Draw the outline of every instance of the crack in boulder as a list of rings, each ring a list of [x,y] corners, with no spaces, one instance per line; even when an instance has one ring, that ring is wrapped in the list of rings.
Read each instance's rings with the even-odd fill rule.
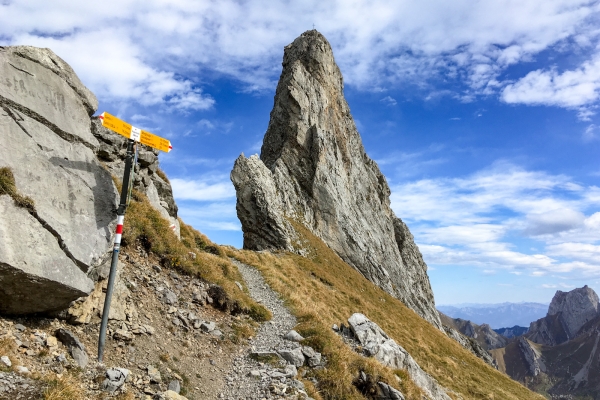
[[[6,111],[7,107],[11,108],[22,113],[48,128],[57,135],[64,140],[73,143],[80,143],[92,150],[95,150],[95,146],[89,143],[77,136],[67,132],[61,129],[56,125],[38,113],[34,111],[0,95],[0,107]],[[23,128],[19,123],[19,127]]]

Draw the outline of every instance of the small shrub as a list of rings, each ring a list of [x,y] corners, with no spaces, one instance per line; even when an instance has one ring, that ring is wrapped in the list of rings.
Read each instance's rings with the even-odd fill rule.
[[[9,195],[13,200],[17,206],[24,208],[31,212],[35,211],[35,205],[34,200],[26,196],[19,194],[17,189],[15,179],[12,170],[8,167],[2,167],[0,170],[0,195]]]
[[[247,313],[254,321],[259,322],[265,322],[271,320],[272,316],[272,314],[268,309],[261,305],[256,305],[250,305],[248,312]]]

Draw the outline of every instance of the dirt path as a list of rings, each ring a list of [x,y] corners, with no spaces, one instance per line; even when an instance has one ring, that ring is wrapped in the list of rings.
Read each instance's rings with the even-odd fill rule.
[[[267,285],[259,271],[249,266],[234,260],[247,285],[251,296],[270,310],[274,316],[270,321],[266,322],[257,330],[256,335],[250,342],[251,348],[249,352],[234,359],[232,372],[226,377],[227,385],[221,398],[236,400],[283,398],[300,399],[309,399],[303,391],[304,385],[294,378],[296,369],[282,360],[269,363],[258,362],[250,357],[251,353],[274,353],[283,349],[293,349],[301,346],[297,343],[283,338],[296,324],[296,319],[285,306],[283,301],[276,292]]]

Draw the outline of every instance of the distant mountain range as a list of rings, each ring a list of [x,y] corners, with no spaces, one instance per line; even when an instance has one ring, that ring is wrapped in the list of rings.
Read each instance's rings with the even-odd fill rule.
[[[488,324],[494,329],[498,329],[517,325],[523,327],[529,327],[530,323],[546,316],[548,309],[548,304],[536,303],[510,303],[491,304],[471,303],[452,305],[439,305],[436,309],[453,318],[458,318],[471,321],[477,324]]]

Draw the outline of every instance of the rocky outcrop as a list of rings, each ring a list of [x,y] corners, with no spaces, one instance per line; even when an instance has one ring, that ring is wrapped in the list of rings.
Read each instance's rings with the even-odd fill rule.
[[[2,190],[6,178],[0,182],[0,294],[0,314],[22,314],[65,310],[73,300],[89,295],[94,289],[94,282],[107,276],[115,226],[118,195],[111,173],[121,180],[124,164],[126,139],[101,127],[97,119],[91,116],[97,109],[98,103],[95,97],[81,82],[71,67],[50,50],[26,46],[0,47],[0,136],[4,140],[0,150],[0,168],[15,190]],[[155,208],[172,223],[172,229],[179,235],[177,211],[169,182],[159,174],[157,153],[141,145],[134,183],[136,188],[145,193]],[[14,196],[18,193],[20,199],[27,199],[25,205]],[[84,312],[75,318],[88,319]]]
[[[70,67],[50,50],[23,46],[0,48],[0,133],[3,141],[0,151],[0,166],[11,169],[19,193],[32,199],[35,206],[30,209],[18,208],[8,196],[0,196],[0,308],[0,313],[17,314],[63,309],[74,299],[88,294],[93,288],[93,281],[87,276],[107,259],[116,220],[115,207],[117,193],[110,175],[99,163],[94,152],[99,143],[90,131],[90,116],[98,106],[95,97],[79,80]]]
[[[500,370],[532,389],[550,395],[554,398],[586,398],[596,398],[600,387],[600,378],[598,360],[598,344],[600,340],[600,315],[598,311],[598,295],[590,288],[586,286],[567,292],[557,291],[549,307],[548,313],[545,317],[531,323],[528,332],[512,341],[505,347],[490,351],[497,362]]]
[[[542,372],[546,373],[546,367],[541,351],[534,346],[533,344],[523,337],[518,337],[518,345],[524,358],[529,371],[529,375],[536,376]]]
[[[495,332],[504,337],[508,339],[511,339],[525,334],[528,332],[528,328],[515,325],[515,326],[508,328],[509,327],[505,328],[494,329]]]
[[[359,313],[355,313],[348,319],[348,323],[355,337],[361,345],[365,355],[374,357],[381,363],[394,369],[402,369],[406,370],[415,384],[424,391],[428,397],[435,400],[440,399],[449,400],[450,398],[446,393],[445,389],[432,377],[424,371],[421,368],[408,352],[387,335],[377,324],[371,321],[364,315]]]
[[[599,299],[594,290],[585,285],[584,287],[575,289],[569,292],[557,291],[549,307],[548,316],[561,315],[562,320],[569,336],[573,337],[578,333],[582,326],[599,315]]]
[[[474,339],[465,335],[454,329],[446,325],[442,325],[447,336],[459,343],[462,347],[481,359],[489,365],[495,368],[497,368],[496,362],[488,352]]]
[[[581,288],[577,288],[569,292],[557,291],[549,307],[547,316],[531,323],[529,330],[525,336],[530,340],[539,343],[554,346],[568,341],[576,337],[581,329],[584,325],[600,316],[599,303],[599,299],[595,291],[587,286]]]
[[[260,157],[254,156],[247,158],[242,154],[236,161],[231,175],[237,194],[237,210],[244,234],[244,248],[255,250],[282,249],[304,253],[304,243],[292,225],[299,222],[321,239],[345,261],[359,271],[368,279],[399,299],[436,327],[441,327],[427,273],[427,268],[408,228],[394,213],[390,207],[390,190],[376,163],[367,156],[343,94],[343,78],[334,60],[332,49],[326,39],[315,30],[306,32],[285,48],[282,71],[268,128],[264,138]]]

